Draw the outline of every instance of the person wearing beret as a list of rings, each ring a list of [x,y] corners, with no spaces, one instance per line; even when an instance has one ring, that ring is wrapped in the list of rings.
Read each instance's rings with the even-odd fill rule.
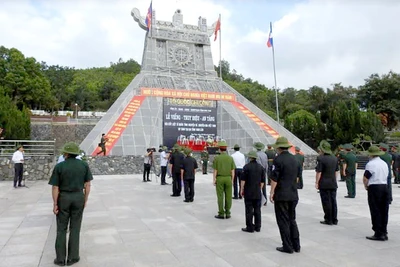
[[[258,156],[255,151],[251,151],[246,155],[250,161],[243,167],[243,171],[241,181],[241,196],[244,197],[246,220],[246,227],[241,229],[242,231],[251,233],[255,231],[259,232],[261,228],[261,190],[265,182],[265,170],[256,160]]]
[[[234,178],[235,172],[235,164],[233,158],[226,153],[227,148],[227,144],[225,141],[221,141],[218,143],[220,154],[215,157],[213,163],[213,167],[214,171],[213,176],[213,183],[216,187],[216,191],[218,203],[218,215],[214,215],[216,219],[227,219],[231,218],[232,194],[232,183]]]
[[[184,184],[184,188],[185,198],[184,202],[193,202],[194,200],[195,189],[194,191],[195,174],[196,170],[198,167],[197,161],[191,156],[192,152],[192,150],[188,148],[187,147],[184,151],[184,152],[186,156],[183,160],[181,170],[181,180],[183,180]]]
[[[297,179],[299,174],[299,170],[296,158],[287,150],[292,146],[285,137],[278,137],[274,146],[278,153],[278,156],[274,159],[272,171],[271,182],[270,201],[274,203],[275,215],[282,241],[282,246],[275,248],[280,252],[292,254],[294,252],[300,252],[300,241],[299,232],[296,220],[296,208],[299,199],[297,185]]]
[[[71,265],[80,261],[79,250],[79,244],[80,234],[83,212],[89,198],[91,180],[93,179],[92,174],[86,161],[76,159],[80,152],[79,146],[73,142],[69,142],[63,146],[62,151],[64,155],[65,161],[55,165],[49,184],[52,185],[53,211],[57,218],[57,232],[55,245],[56,253],[56,258],[53,263],[60,266]],[[66,237],[68,225],[69,225],[68,254],[67,254]]]
[[[317,190],[319,190],[322,205],[324,213],[324,220],[319,222],[322,224],[329,225],[338,225],[337,212],[337,206],[336,195],[338,186],[337,183],[337,177],[339,173],[338,159],[332,153],[331,146],[326,140],[322,140],[318,148],[322,153],[317,157],[316,176],[316,181],[315,186]]]
[[[380,158],[385,152],[381,150],[376,146],[372,146],[367,150],[370,158],[369,161],[366,165],[363,179],[363,183],[368,195],[368,203],[370,211],[372,224],[372,230],[374,231],[374,235],[370,236],[366,236],[367,239],[375,241],[384,241],[388,240],[388,234],[387,230],[389,207],[389,193],[387,185],[387,179],[389,170],[385,161]]]

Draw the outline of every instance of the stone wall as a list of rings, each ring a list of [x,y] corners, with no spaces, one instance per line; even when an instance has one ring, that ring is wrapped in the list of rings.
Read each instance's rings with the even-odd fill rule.
[[[24,177],[29,180],[44,180],[49,179],[55,163],[55,158],[52,156],[42,156],[36,157],[26,158],[24,166]],[[0,180],[12,180],[14,177],[14,166],[11,162],[11,157],[0,157]]]
[[[45,123],[31,123],[31,140],[56,140],[56,152],[67,142],[72,141],[80,144],[89,133],[93,129],[95,125],[93,124],[67,124]]]
[[[111,175],[134,174],[141,174],[143,171],[143,156],[98,156],[94,157],[88,157],[87,161],[91,170],[94,175]],[[42,156],[40,157],[33,157],[26,159],[24,166],[24,176],[30,180],[47,180],[50,176],[57,158],[50,155],[46,157]],[[14,169],[13,164],[10,163],[10,158],[0,157],[0,180],[12,180],[14,176]],[[315,169],[316,156],[305,156],[305,169]],[[208,166],[208,172],[212,174],[212,162],[214,158],[214,155],[210,155],[210,163]],[[159,164],[159,155],[155,154],[156,170],[158,173],[160,169]],[[200,161],[200,154],[194,154],[195,158]],[[201,165],[199,163],[199,169],[201,169]]]

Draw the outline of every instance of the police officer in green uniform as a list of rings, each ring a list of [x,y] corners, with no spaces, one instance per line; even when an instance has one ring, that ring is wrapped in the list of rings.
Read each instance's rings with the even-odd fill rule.
[[[343,169],[342,173],[345,177],[348,194],[345,198],[355,198],[356,192],[355,177],[356,179],[356,171],[358,166],[357,161],[358,163],[358,160],[356,156],[352,151],[353,147],[351,144],[346,144],[343,146],[346,151],[346,153],[343,159]]]
[[[302,176],[304,164],[304,155],[301,154],[301,150],[300,148],[296,146],[295,149],[295,157],[298,163],[299,167],[299,176],[297,182],[297,187],[298,189],[302,189],[303,187],[303,178]]]
[[[215,218],[220,219],[228,219],[232,216],[230,211],[232,203],[232,185],[235,173],[235,164],[233,158],[226,153],[227,148],[227,144],[224,140],[218,143],[220,154],[214,158],[213,165],[214,172],[213,175],[213,183],[216,187],[216,190],[218,202],[218,215],[215,215]]]
[[[381,143],[379,149],[385,153],[382,155],[380,155],[380,157],[388,166],[388,175],[387,179],[388,193],[388,199],[390,205],[392,202],[392,187],[391,178],[392,178],[391,173],[391,169],[393,162],[392,155],[391,155],[387,152],[389,151],[389,147],[387,144]]]
[[[346,153],[345,152],[342,144],[341,143],[338,147],[338,151],[336,155],[337,159],[338,158],[340,174],[340,180],[338,181],[345,182],[345,176],[343,174],[343,165],[344,157]]]
[[[271,144],[268,144],[267,146],[267,150],[265,152],[268,158],[268,168],[267,172],[268,180],[268,185],[272,184],[271,183],[271,179],[270,178],[272,169],[273,161],[274,160],[276,156],[276,152]]]
[[[203,174],[207,174],[207,169],[209,157],[209,154],[207,150],[207,147],[204,147],[204,149],[201,153],[202,167]]]
[[[72,142],[65,144],[61,151],[64,155],[65,160],[55,166],[49,184],[52,185],[53,211],[57,218],[57,233],[55,246],[56,252],[56,258],[53,263],[60,266],[68,265],[72,265],[80,260],[79,253],[79,243],[80,233],[83,211],[86,205],[90,191],[90,182],[93,178],[89,167],[85,161],[75,159],[80,152],[79,146]],[[69,229],[68,255],[66,254],[67,250],[66,245],[66,237],[68,225]]]

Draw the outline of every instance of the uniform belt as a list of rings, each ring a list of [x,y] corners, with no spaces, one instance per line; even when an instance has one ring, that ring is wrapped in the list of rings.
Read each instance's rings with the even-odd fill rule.
[[[65,192],[69,193],[76,192],[83,192],[83,188],[82,190],[60,190],[60,192]]]

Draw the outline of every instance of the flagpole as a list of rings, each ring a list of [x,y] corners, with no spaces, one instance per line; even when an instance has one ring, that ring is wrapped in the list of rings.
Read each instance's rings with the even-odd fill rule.
[[[222,41],[221,43],[222,36],[221,31],[221,26],[219,29],[219,65],[220,78],[222,82],[223,81],[222,74],[222,55],[221,50],[222,52],[221,46]],[[220,122],[221,132],[221,139],[223,139],[223,127],[222,110],[222,101],[220,98],[220,118],[221,124]],[[219,23],[221,23],[221,14],[219,14]],[[220,92],[221,96],[220,97],[222,96],[222,85],[220,88]]]
[[[279,109],[278,93],[277,82],[276,73],[275,58],[275,54],[274,45],[272,42],[272,48],[273,64],[274,82],[275,95],[276,107],[276,113],[278,125],[278,134],[280,134],[280,130],[281,126],[280,122]],[[272,33],[272,22],[270,22],[270,29]]]
[[[220,55],[219,61],[220,71],[219,69],[220,75],[221,81],[222,79],[222,68],[221,61],[222,63],[221,48],[221,38],[222,40],[221,36],[222,38],[221,30],[221,26],[219,29],[220,38],[219,36],[219,57]],[[221,14],[219,14],[219,21],[221,24]]]

